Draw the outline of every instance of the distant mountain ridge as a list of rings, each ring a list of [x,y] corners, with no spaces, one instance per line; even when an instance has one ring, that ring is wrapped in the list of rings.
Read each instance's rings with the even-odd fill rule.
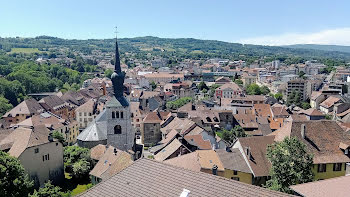
[[[310,49],[315,50],[332,51],[343,52],[350,53],[350,46],[338,45],[329,45],[311,44],[298,44],[294,45],[285,45],[280,47],[283,47],[297,49]]]

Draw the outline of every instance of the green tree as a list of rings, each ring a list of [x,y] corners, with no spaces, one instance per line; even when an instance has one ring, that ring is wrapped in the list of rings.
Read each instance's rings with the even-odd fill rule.
[[[90,168],[90,162],[88,162],[88,161],[84,159],[80,159],[80,160],[74,163],[72,167],[73,171],[73,174],[75,178],[80,179],[81,179],[87,176],[89,172]]]
[[[197,86],[200,91],[201,89],[201,91],[205,89],[208,90],[209,90],[209,88],[204,81],[202,81],[197,85],[199,86]]]
[[[52,136],[53,138],[58,140],[59,142],[64,143],[65,143],[65,138],[64,140],[63,134],[58,131],[54,131],[52,134]]]
[[[0,151],[0,196],[9,196],[18,197],[27,196],[28,194],[32,189],[33,185],[33,181],[30,181],[30,180],[23,167],[17,158],[13,157],[6,153],[2,151]]]
[[[311,108],[311,107],[310,103],[306,102],[302,102],[301,105],[301,107],[305,110]]]
[[[171,109],[175,110],[192,101],[194,99],[191,97],[182,97],[184,98],[180,98],[174,101],[167,102],[166,105],[167,109]]]
[[[270,189],[288,193],[292,193],[288,186],[309,182],[312,181],[314,176],[312,171],[313,161],[313,156],[307,152],[306,145],[304,144],[295,137],[290,138],[286,137],[282,142],[278,142],[269,146],[267,149],[267,157],[271,163],[271,168],[270,173],[271,179],[266,182],[266,187]]]
[[[8,100],[5,98],[1,96],[0,97],[0,116],[2,116],[13,107],[12,104],[10,104]]]
[[[60,187],[52,185],[50,181],[48,181],[44,186],[43,188],[39,188],[38,192],[36,189],[32,195],[29,195],[29,197],[63,197],[64,195],[64,193],[62,192]]]
[[[304,71],[300,71],[298,74],[300,78],[304,78],[305,72]]]
[[[246,137],[245,131],[244,130],[241,126],[237,125],[235,127],[230,130],[228,130],[224,129],[222,132],[222,138],[226,141],[231,143],[236,139],[240,137]]]
[[[150,84],[152,88],[152,90],[153,90],[157,88],[157,85],[153,80]]]
[[[256,84],[254,83],[252,84],[251,84],[247,87],[246,91],[248,95],[260,95],[261,93],[260,87]]]
[[[262,86],[261,88],[260,86],[260,90],[261,94],[266,95],[268,95],[270,93],[270,89],[266,86]]]
[[[279,101],[283,99],[283,95],[281,93],[277,93],[274,95],[275,99],[279,100]]]
[[[238,85],[243,85],[243,81],[241,79],[238,79],[234,80],[234,84],[235,83]]]
[[[65,147],[64,148],[64,158],[65,168],[66,172],[72,172],[73,164],[77,162],[82,159],[91,162],[90,153],[89,149],[77,146],[67,146]]]
[[[111,76],[113,72],[111,69],[106,69],[104,73],[104,76],[108,78],[111,78]]]

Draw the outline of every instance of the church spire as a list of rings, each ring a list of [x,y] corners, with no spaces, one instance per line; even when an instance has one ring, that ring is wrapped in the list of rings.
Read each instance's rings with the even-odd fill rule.
[[[115,72],[119,74],[120,72],[121,74],[120,59],[118,46],[117,37],[117,32],[118,34],[117,29],[117,27],[114,28],[116,28],[116,32],[114,33],[116,33],[116,37],[115,46],[116,46],[115,53]]]

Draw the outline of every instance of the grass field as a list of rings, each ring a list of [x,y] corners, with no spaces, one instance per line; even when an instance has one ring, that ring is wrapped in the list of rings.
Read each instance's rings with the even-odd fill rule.
[[[29,53],[27,54],[32,53],[41,53],[38,48],[12,48],[10,52],[11,53]]]

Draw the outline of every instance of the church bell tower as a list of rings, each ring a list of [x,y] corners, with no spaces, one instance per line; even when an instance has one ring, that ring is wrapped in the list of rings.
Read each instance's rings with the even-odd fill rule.
[[[132,150],[134,146],[134,142],[135,134],[134,130],[131,124],[131,114],[130,110],[129,103],[123,94],[125,73],[121,71],[120,60],[118,46],[117,38],[116,36],[115,60],[115,68],[114,72],[111,76],[111,80],[113,85],[114,94],[111,100],[108,101],[106,105],[107,121],[107,145],[111,145],[123,151]]]

